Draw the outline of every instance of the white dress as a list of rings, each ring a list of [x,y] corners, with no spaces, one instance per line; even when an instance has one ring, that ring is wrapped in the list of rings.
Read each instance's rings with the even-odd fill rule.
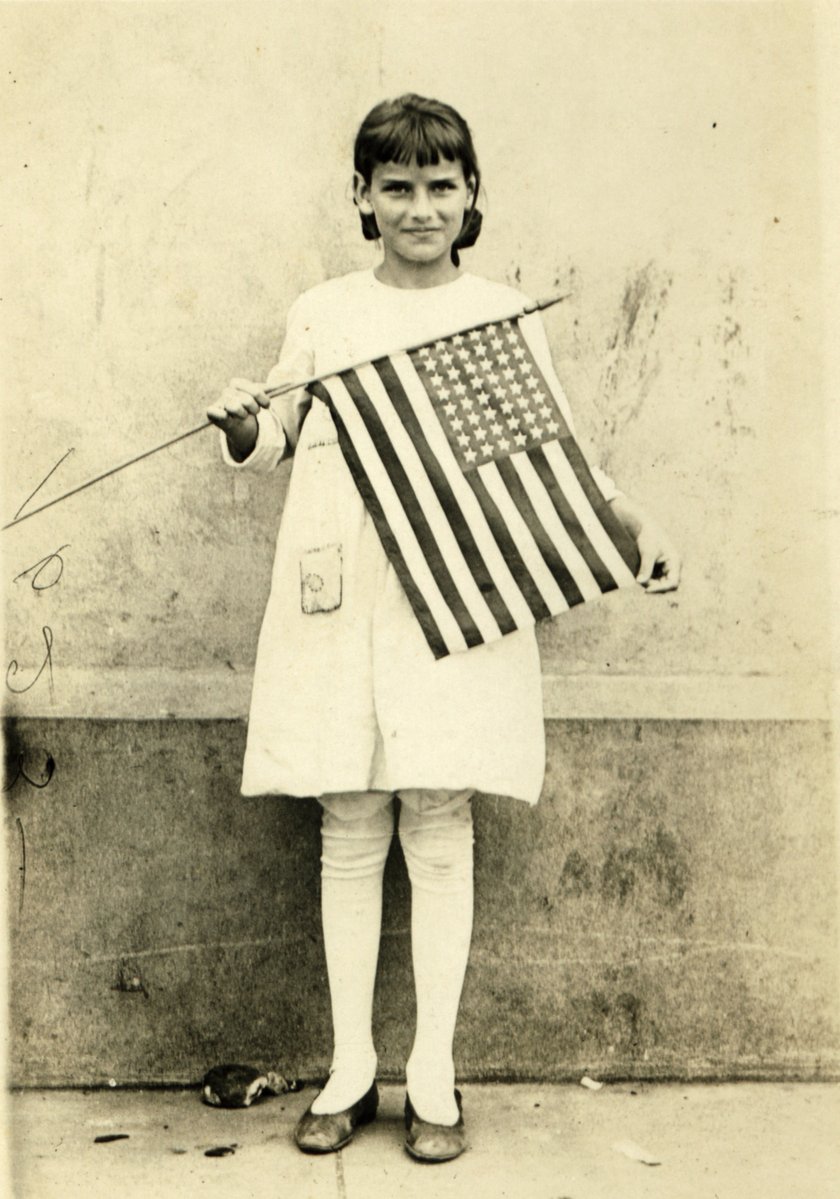
[[[542,785],[545,753],[540,666],[534,630],[516,631],[493,643],[435,660],[344,461],[329,409],[301,389],[290,392],[260,412],[257,445],[244,463],[234,463],[221,439],[224,459],[237,470],[270,470],[294,452],[291,480],[279,529],[271,588],[258,644],[241,792],[301,796],[375,790],[469,788],[537,803]],[[370,269],[328,281],[301,295],[289,311],[284,347],[267,383],[271,386],[325,374],[482,322],[512,315],[529,301],[519,291],[463,272],[451,283],[425,289],[397,289],[379,282]],[[554,370],[539,316],[529,316],[529,337],[543,372]],[[616,490],[602,474],[598,479],[609,499]]]

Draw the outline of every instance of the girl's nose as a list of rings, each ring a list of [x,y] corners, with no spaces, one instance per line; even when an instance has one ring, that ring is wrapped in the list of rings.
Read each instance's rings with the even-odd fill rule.
[[[433,208],[429,192],[423,188],[417,188],[414,193],[413,216],[422,220],[427,219],[433,215]]]

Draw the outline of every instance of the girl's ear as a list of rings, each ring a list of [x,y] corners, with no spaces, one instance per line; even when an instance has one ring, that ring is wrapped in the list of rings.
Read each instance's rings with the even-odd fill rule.
[[[372,241],[379,239],[380,234],[373,207],[370,201],[370,186],[359,172],[355,172],[353,182],[353,201],[359,211],[362,233],[365,240]]]
[[[468,198],[467,209],[472,208],[476,202],[476,188],[475,179],[472,175],[466,180],[467,196]]]
[[[361,212],[367,215],[373,215],[373,208],[370,202],[370,186],[365,180],[360,172],[354,172],[353,185],[353,194],[354,202]]]

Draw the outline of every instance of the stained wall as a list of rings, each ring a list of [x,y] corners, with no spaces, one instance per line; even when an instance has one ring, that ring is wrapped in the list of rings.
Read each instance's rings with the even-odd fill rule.
[[[836,1052],[835,783],[830,732],[832,586],[828,565],[836,529],[826,357],[824,8],[807,4],[455,3],[440,4],[5,5],[3,181],[8,266],[4,282],[4,510],[9,520],[37,487],[36,504],[202,421],[204,407],[232,374],[262,378],[277,354],[289,302],[319,279],[374,262],[349,198],[350,148],[358,120],[378,98],[411,89],[449,99],[470,119],[483,168],[485,229],[466,266],[540,296],[560,290],[569,297],[546,315],[547,331],[585,443],[622,485],[654,511],[686,554],[684,585],[675,597],[624,595],[573,613],[541,631],[550,752],[546,797],[535,815],[489,799],[480,817],[479,927],[465,1018],[474,1023],[467,1062],[476,1073],[560,1072],[582,1059],[674,1072],[758,1068],[820,1071]],[[297,1011],[310,995],[316,1024],[291,1026],[303,1069],[319,1065],[314,830],[312,814],[237,799],[237,773],[254,651],[287,477],[253,480],[224,471],[213,432],[203,431],[3,534],[9,755],[41,781],[50,755],[56,772],[43,791],[19,778],[7,795],[8,873],[15,984],[34,1012],[26,1037],[19,997],[13,1004],[18,1079],[90,1080],[97,1046],[110,1045],[121,1077],[182,1077],[225,1039],[211,1012],[243,1002],[255,959],[217,946],[247,944],[252,921],[266,995],[290,926],[307,928],[306,965],[282,993]],[[534,1021],[533,1053],[506,1033],[483,1053],[478,1033],[502,951],[510,962],[496,1005],[504,1029]],[[120,961],[154,963],[147,1000],[121,990]],[[142,1012],[144,1053],[122,1049],[124,1003]],[[538,1057],[541,1034],[563,1025],[553,1067]],[[398,986],[383,983],[384,1020],[399,1025]],[[293,873],[280,882],[263,846],[276,843]],[[774,1018],[760,1022],[761,987],[773,992]],[[638,1055],[620,1029],[647,1027]],[[388,943],[404,973],[405,948],[396,931]],[[581,940],[580,928],[599,930],[604,952]],[[516,866],[501,886],[489,863]],[[242,1051],[275,1043],[255,1032]],[[174,1009],[185,1021],[161,1035]]]

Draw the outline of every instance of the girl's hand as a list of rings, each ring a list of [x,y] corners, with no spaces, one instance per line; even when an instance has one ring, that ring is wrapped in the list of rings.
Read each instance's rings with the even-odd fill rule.
[[[642,506],[625,494],[620,494],[611,501],[612,509],[636,541],[640,555],[640,566],[636,576],[636,581],[650,593],[659,593],[674,590],[679,586],[681,567],[680,555],[665,532],[648,514]]]
[[[651,521],[647,521],[640,529],[636,537],[641,560],[640,567],[636,577],[638,583],[644,587],[648,593],[657,593],[675,590],[679,585],[681,570],[681,560],[678,552],[662,529]]]
[[[256,444],[258,431],[257,414],[260,408],[267,408],[270,403],[260,384],[236,377],[224,390],[216,403],[207,408],[207,419],[225,432],[231,454],[236,460],[241,461],[249,455]]]

